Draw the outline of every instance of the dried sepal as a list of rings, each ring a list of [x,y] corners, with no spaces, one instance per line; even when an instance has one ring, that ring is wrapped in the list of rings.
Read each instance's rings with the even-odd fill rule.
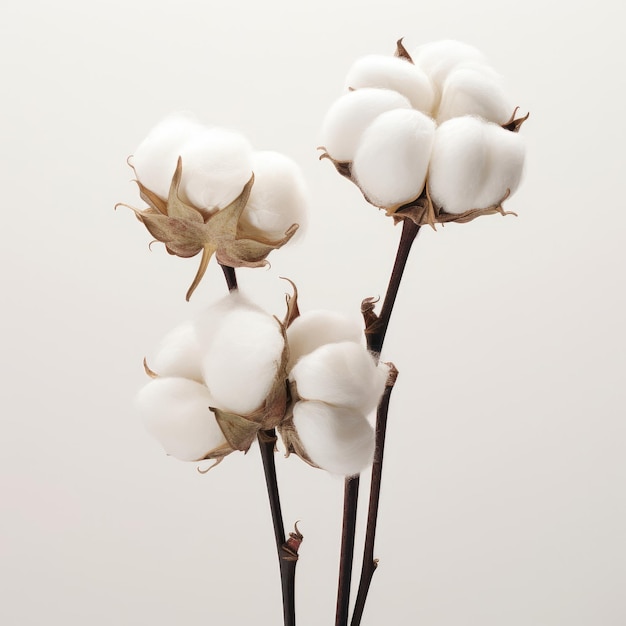
[[[396,43],[396,47],[395,56],[404,59],[413,64],[413,60],[411,56],[403,44],[403,38],[400,38]]]
[[[276,428],[279,433],[285,449],[285,458],[288,458],[293,453],[313,468],[321,469],[318,465],[314,463],[307,453],[302,443],[293,421],[293,408],[300,399],[297,391],[297,387],[294,381],[289,381],[289,394],[290,402],[287,412],[282,421]]]
[[[427,183],[425,190],[418,199],[403,206],[392,212],[386,213],[391,216],[396,224],[405,219],[410,219],[417,225],[428,225],[435,229],[437,224],[443,224],[452,222],[461,223],[467,223],[481,216],[497,214],[518,216],[513,212],[504,210],[503,203],[509,196],[508,190],[500,201],[493,205],[485,208],[467,210],[461,213],[449,213],[435,203],[430,196]]]
[[[150,368],[147,363],[147,360],[144,356],[143,363],[144,371],[148,377],[149,377],[153,379],[158,378],[159,375]]]
[[[286,313],[281,325],[286,330],[292,323],[296,319],[300,316],[300,313],[298,305],[298,291],[295,283],[288,278],[284,277],[280,277],[280,278],[289,282],[293,290],[293,294],[286,294],[285,298],[286,302]]]
[[[395,386],[399,372],[394,363],[392,362],[385,362],[385,364],[388,368],[388,374],[386,384],[387,388]]]
[[[297,561],[299,556],[299,548],[304,538],[298,527],[298,521],[294,525],[294,531],[290,532],[288,537],[281,547],[282,554],[281,557],[283,561]]]
[[[283,421],[278,427],[277,429],[280,434],[285,450],[285,457],[289,457],[293,453],[312,467],[318,469],[322,469],[315,463],[314,463],[308,455],[301,441],[293,422],[293,417],[291,416]]]
[[[227,442],[210,451],[201,459],[198,459],[198,462],[206,460],[214,460],[215,462],[205,469],[197,468],[197,471],[201,474],[205,474],[218,465],[223,461],[225,457],[235,451]]]
[[[211,407],[217,422],[228,443],[232,449],[247,452],[255,439],[260,426],[249,418],[215,408]]]
[[[380,301],[380,297],[368,297],[363,300],[361,304],[361,313],[363,317],[365,325],[364,333],[369,334],[373,332],[372,329],[380,317],[375,313],[375,305]]]
[[[510,119],[505,123],[501,125],[503,129],[513,132],[518,132],[525,121],[527,121],[530,115],[529,111],[525,116],[516,117],[519,107],[516,107],[512,114]]]
[[[179,157],[166,203],[137,180],[141,198],[149,205],[147,209],[141,210],[129,206],[155,239],[165,244],[167,251],[171,254],[184,258],[192,257],[202,252],[201,262],[195,277],[186,295],[188,301],[204,275],[210,260],[214,254],[220,264],[232,267],[259,267],[267,265],[266,257],[271,251],[281,247],[290,240],[298,228],[297,224],[291,225],[282,238],[270,239],[252,232],[240,219],[248,201],[254,181],[253,174],[238,197],[221,210],[211,210],[201,209],[184,201],[179,192],[182,175],[182,161]]]

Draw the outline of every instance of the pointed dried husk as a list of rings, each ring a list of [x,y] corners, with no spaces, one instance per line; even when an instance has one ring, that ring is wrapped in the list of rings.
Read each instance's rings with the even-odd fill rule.
[[[202,251],[201,262],[195,277],[186,295],[188,301],[204,275],[211,258],[215,255],[220,264],[232,267],[260,267],[268,264],[266,258],[271,251],[280,248],[292,238],[299,226],[293,223],[281,238],[274,240],[255,233],[241,221],[254,181],[254,174],[235,200],[221,210],[208,210],[199,208],[182,200],[179,191],[182,175],[182,161],[179,157],[172,180],[167,201],[163,200],[137,180],[140,196],[148,205],[147,209],[141,210],[125,204],[117,205],[129,207],[157,241],[164,243],[169,254],[185,258],[193,257]]]

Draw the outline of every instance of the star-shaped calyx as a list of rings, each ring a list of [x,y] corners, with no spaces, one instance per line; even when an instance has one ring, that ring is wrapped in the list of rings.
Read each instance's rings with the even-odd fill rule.
[[[298,224],[291,224],[282,238],[275,240],[263,237],[246,225],[240,218],[248,202],[254,179],[254,173],[237,198],[222,209],[202,209],[184,201],[180,196],[179,191],[182,175],[182,159],[179,157],[166,202],[136,179],[141,197],[150,207],[142,210],[123,204],[132,210],[156,240],[164,243],[169,254],[185,258],[192,257],[201,252],[202,256],[197,273],[186,295],[188,301],[203,277],[211,258],[214,254],[220,264],[232,267],[260,267],[268,264],[266,257],[273,250],[280,248],[292,238],[298,228]]]

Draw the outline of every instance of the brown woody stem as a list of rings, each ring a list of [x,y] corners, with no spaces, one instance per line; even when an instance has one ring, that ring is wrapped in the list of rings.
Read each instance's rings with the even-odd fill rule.
[[[229,291],[232,291],[238,288],[237,280],[235,270],[235,268],[225,265],[220,264],[224,274]]]
[[[372,471],[367,524],[361,575],[360,581],[352,617],[351,626],[356,626],[360,624],[371,581],[379,562],[374,557],[374,547],[378,512],[382,473],[386,430],[389,402],[393,386],[387,386],[378,408],[376,426],[376,448]]]
[[[342,539],[340,553],[340,562],[335,626],[347,626],[348,621],[350,590],[352,573],[357,511],[359,487],[360,480],[358,475],[346,477],[344,485],[344,506],[342,530]]]
[[[351,626],[359,626],[372,577],[377,565],[373,555],[381,484],[388,407],[392,386],[388,386],[383,395],[377,414],[374,461],[372,471],[364,553],[361,575]],[[394,265],[380,313],[366,328],[367,346],[378,358],[381,352],[402,277],[412,245],[421,227],[409,219],[404,219],[402,231]],[[357,509],[359,476],[346,477],[344,496],[344,516],[338,593],[336,626],[347,626],[354,539],[354,527]],[[349,531],[353,537],[346,536]],[[339,610],[340,606],[342,611],[341,616]]]
[[[277,480],[274,455],[276,438],[275,429],[258,432],[258,439],[264,470],[276,544],[280,570],[283,606],[284,626],[295,626],[295,572],[297,561],[297,551],[302,538],[297,531],[290,534],[290,538],[286,540]],[[236,273],[234,268],[220,263],[230,292],[238,288]]]
[[[262,458],[274,530],[275,539],[280,569],[283,604],[284,626],[295,626],[296,622],[295,613],[295,573],[297,562],[297,545],[293,548],[290,541],[286,540],[277,481],[274,454],[274,449],[276,438],[275,429],[259,432],[258,440]],[[294,540],[294,533],[290,537]]]

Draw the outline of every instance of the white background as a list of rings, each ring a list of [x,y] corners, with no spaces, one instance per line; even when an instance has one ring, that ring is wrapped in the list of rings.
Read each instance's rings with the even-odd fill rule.
[[[302,309],[331,308],[354,313],[363,297],[383,294],[400,229],[364,201],[356,189],[316,157],[320,123],[353,60],[367,53],[391,53],[402,35],[409,50],[426,41],[455,37],[481,48],[505,78],[513,100],[532,115],[522,131],[529,147],[525,183],[507,206],[520,217],[489,217],[420,234],[409,263],[384,353],[402,372],[393,398],[376,556],[380,557],[363,625],[416,624],[427,626],[618,626],[626,623],[625,382],[624,60],[626,53],[617,1],[439,2],[274,1],[258,2],[37,1],[7,2],[0,9],[2,208],[0,262],[2,281],[0,459],[0,623],[10,626],[83,625],[281,624],[281,606],[272,534],[258,451],[232,456],[206,476],[166,456],[144,431],[133,407],[133,396],[146,379],[140,363],[169,329],[225,292],[221,273],[213,265],[190,305],[183,300],[198,261],[169,257],[159,245],[148,251],[149,235],[127,209],[113,210],[115,202],[139,203],[125,160],[154,123],[173,110],[193,110],[203,121],[239,129],[259,148],[281,150],[300,162],[311,188],[314,208],[305,240],[272,256],[272,270],[240,271],[241,287],[274,313],[282,314],[285,286],[277,277],[286,274],[299,285]],[[298,519],[305,537],[297,577],[299,626],[333,624],[343,481],[278,455],[287,526]]]

